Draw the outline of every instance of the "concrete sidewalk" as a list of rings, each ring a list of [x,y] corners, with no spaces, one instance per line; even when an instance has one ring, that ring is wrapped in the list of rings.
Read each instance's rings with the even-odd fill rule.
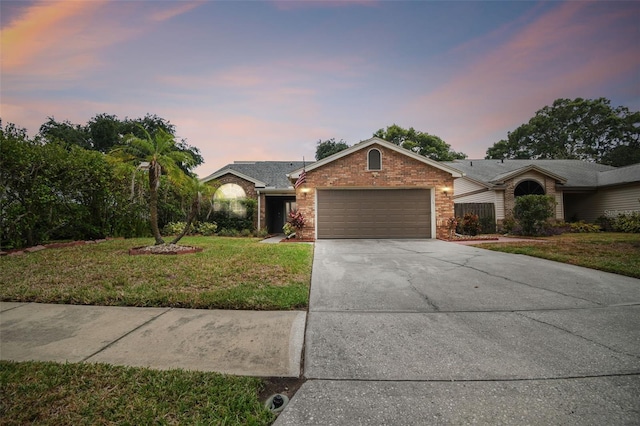
[[[189,370],[208,371],[239,375],[260,376],[298,377],[300,373],[306,315],[305,311],[244,311],[88,306],[1,302],[0,307],[0,359],[19,361],[95,362],[162,369],[180,368]]]

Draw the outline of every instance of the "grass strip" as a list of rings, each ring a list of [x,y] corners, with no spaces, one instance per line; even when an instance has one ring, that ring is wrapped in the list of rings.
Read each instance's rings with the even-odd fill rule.
[[[255,310],[287,310],[307,307],[314,246],[306,244],[261,244],[258,239],[241,238],[191,237],[183,239],[180,243],[204,248],[200,253],[177,255],[149,255],[129,256],[128,249],[151,244],[149,239],[112,240],[103,243],[45,250],[25,255],[0,258],[0,300],[6,301],[121,306],[244,309]]]
[[[527,255],[604,271],[632,277],[640,278],[640,234],[610,233],[602,233],[587,233],[581,234],[569,233],[556,236],[543,238],[544,242],[530,242],[490,243],[478,245],[479,247],[502,252]]]
[[[213,373],[193,372],[181,370],[159,371],[142,368],[125,367],[102,364],[62,364],[47,362],[14,362],[0,361],[0,381],[2,392],[0,403],[0,425],[38,424],[51,425],[163,424],[270,425],[275,418],[257,397],[264,383],[257,378],[228,376]]]

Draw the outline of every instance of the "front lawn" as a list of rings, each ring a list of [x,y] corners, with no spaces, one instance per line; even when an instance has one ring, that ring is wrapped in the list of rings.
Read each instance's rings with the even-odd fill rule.
[[[34,362],[24,362],[20,363],[0,361],[0,384],[2,395],[0,402],[0,425],[38,424],[43,425],[95,425],[118,424],[140,425],[159,424],[177,425],[181,424],[234,425],[242,424],[259,425],[270,425],[274,417],[259,400],[259,393],[263,386],[262,380],[256,378],[227,376],[214,373],[192,372],[182,370],[156,371],[150,369],[114,366],[103,364],[65,364]]]
[[[510,253],[523,254],[600,270],[633,277],[640,278],[640,234],[611,233],[604,232],[600,233],[568,233],[556,236],[541,238],[545,241],[498,243],[479,244],[478,247]]]
[[[263,310],[286,310],[307,307],[313,252],[313,246],[306,244],[261,244],[257,238],[186,237],[180,243],[204,248],[201,253],[176,255],[147,255],[129,256],[128,249],[151,244],[151,239],[111,240],[103,243],[45,250],[20,256],[0,257],[0,300],[7,301],[119,306],[205,308]]]

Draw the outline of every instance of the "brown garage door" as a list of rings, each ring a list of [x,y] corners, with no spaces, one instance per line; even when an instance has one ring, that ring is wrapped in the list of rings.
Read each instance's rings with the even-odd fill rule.
[[[384,189],[348,190],[318,190],[317,196],[318,238],[431,238],[431,230],[430,193],[428,189]]]

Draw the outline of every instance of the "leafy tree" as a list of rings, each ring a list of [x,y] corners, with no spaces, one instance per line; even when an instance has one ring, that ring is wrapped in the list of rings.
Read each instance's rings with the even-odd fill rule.
[[[62,122],[58,122],[52,117],[48,117],[46,122],[42,124],[39,130],[39,134],[45,142],[55,142],[62,143],[67,146],[77,146],[88,149],[91,149],[90,135],[85,127],[72,123],[66,120]]]
[[[39,136],[46,142],[59,142],[67,146],[77,146],[87,149],[107,153],[123,144],[125,135],[133,135],[142,139],[146,138],[146,133],[153,134],[160,130],[176,137],[176,127],[168,121],[156,115],[147,114],[142,118],[131,119],[127,118],[121,120],[117,116],[104,113],[93,116],[85,126],[71,123],[68,121],[58,122],[52,117],[48,117],[48,121],[41,126]],[[176,143],[177,149],[193,157],[195,166],[202,164],[204,160],[197,148],[189,146],[183,138]],[[190,174],[190,168],[182,168],[185,173]],[[180,167],[185,166],[180,163]]]
[[[112,171],[104,155],[74,146],[67,146],[59,142],[42,143],[38,138],[32,140],[27,137],[26,131],[9,124],[0,133],[0,240],[2,245],[14,247],[32,245],[52,239],[80,239],[105,237],[110,231],[109,216],[112,194]]]
[[[184,170],[189,170],[195,165],[196,161],[188,152],[180,150],[173,135],[160,128],[152,134],[140,126],[143,131],[144,139],[131,134],[125,137],[124,145],[113,151],[115,155],[122,156],[125,161],[141,164],[148,163],[150,224],[156,244],[164,244],[158,225],[158,192],[162,174],[166,175],[171,183],[179,185],[183,184],[188,176]]]
[[[431,134],[415,130],[414,128],[405,129],[395,124],[384,129],[380,129],[373,134],[373,136],[386,140],[404,148],[437,161],[451,161],[457,159],[463,159],[468,156],[461,152],[456,152],[451,149],[450,145],[446,143],[439,137]]]
[[[514,217],[522,227],[522,233],[525,235],[537,235],[542,229],[549,218],[553,217],[556,203],[553,196],[543,195],[525,195],[516,198],[513,213]]]
[[[551,106],[546,106],[538,111],[529,121],[508,134],[507,139],[499,141],[487,150],[486,159],[510,158],[515,159],[577,159],[596,162],[616,166],[622,166],[640,162],[640,112],[632,112],[625,107],[612,108],[607,98],[589,99],[577,98],[573,100],[567,99],[556,99]]]
[[[346,149],[350,146],[343,140],[336,142],[334,138],[323,141],[318,139],[316,150],[315,159],[320,160],[334,154]]]

